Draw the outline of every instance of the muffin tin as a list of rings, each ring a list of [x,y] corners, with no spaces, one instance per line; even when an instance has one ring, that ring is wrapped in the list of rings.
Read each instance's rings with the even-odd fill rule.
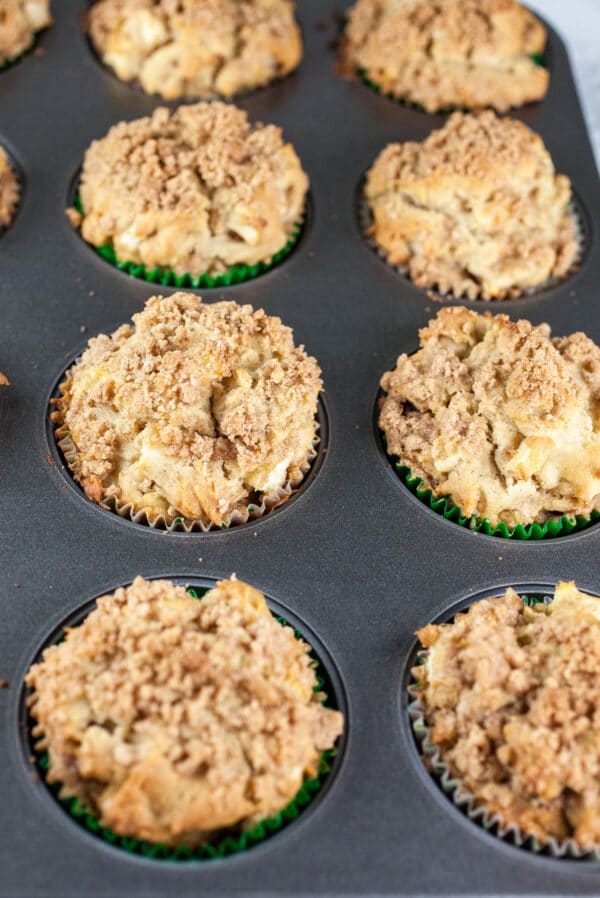
[[[398,479],[381,450],[373,423],[379,379],[401,352],[414,350],[419,329],[440,306],[379,259],[362,238],[356,212],[356,187],[377,153],[390,140],[422,139],[445,119],[400,106],[333,72],[340,0],[298,0],[306,54],[297,74],[238,100],[252,118],[282,124],[310,176],[313,206],[302,242],[283,264],[253,281],[230,288],[200,291],[206,301],[235,298],[280,316],[322,365],[330,436],[312,481],[286,506],[249,525],[208,533],[169,533],[134,524],[91,505],[66,481],[47,438],[47,401],[63,370],[94,333],[111,331],[132,316],[156,289],[111,267],[78,238],[63,212],[86,146],[118,120],[146,115],[160,102],[119,81],[93,57],[79,23],[85,0],[54,0],[55,25],[38,40],[44,56],[30,54],[0,75],[0,139],[19,165],[25,188],[15,225],[1,238],[0,366],[14,385],[0,391],[1,466],[0,471],[0,678],[9,682],[0,692],[0,894],[14,898],[82,898],[94,895],[119,896],[396,895],[598,894],[600,864],[548,858],[511,846],[469,821],[442,793],[420,762],[410,727],[406,686],[415,630],[477,594],[500,592],[508,585],[549,589],[560,579],[574,579],[582,590],[600,593],[600,576],[593,565],[600,549],[600,525],[547,542],[515,542],[476,534],[447,522],[416,499]],[[29,759],[21,715],[22,681],[28,665],[52,633],[85,602],[141,574],[196,581],[228,576],[233,572],[259,588],[317,638],[347,705],[346,736],[327,789],[299,819],[261,845],[227,859],[177,864],[138,857],[104,844],[77,826],[53,800]],[[562,284],[531,297],[495,304],[463,303],[551,324],[556,335],[581,330],[600,342],[600,320],[595,293],[600,276],[600,253],[595,236],[600,218],[600,186],[566,54],[560,39],[550,30],[551,87],[546,100],[513,113],[542,135],[559,171],[569,174],[588,223],[588,249],[579,271]]]

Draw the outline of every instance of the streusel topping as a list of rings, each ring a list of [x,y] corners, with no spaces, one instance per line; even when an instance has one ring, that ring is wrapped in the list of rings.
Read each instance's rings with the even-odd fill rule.
[[[359,0],[349,11],[342,49],[344,64],[360,70],[385,93],[422,106],[431,113],[450,106],[478,109],[492,106],[501,111],[544,97],[548,87],[549,78],[547,69],[540,65],[537,57],[543,53],[546,41],[545,27],[531,12],[514,0]]]
[[[477,115],[453,114],[443,128],[433,131],[424,141],[387,145],[366,176],[365,194],[373,219],[370,234],[392,265],[405,266],[416,284],[472,299],[501,299],[519,295],[554,278],[566,276],[579,255],[578,230],[570,207],[571,189],[569,178],[555,172],[553,162],[540,137],[520,122],[487,111]]]
[[[321,752],[332,747],[343,728],[342,714],[321,705],[309,646],[272,616],[261,592],[234,579],[220,582],[199,600],[168,580],[146,581],[139,577],[131,585],[101,598],[82,624],[67,631],[64,641],[47,649],[27,675],[38,749],[49,752],[49,782],[61,783],[61,797],[77,797],[104,825],[119,834],[165,844],[194,846],[231,827],[244,829],[284,808],[298,792],[305,777],[316,774]]]
[[[600,504],[600,347],[581,332],[553,340],[547,323],[536,327],[526,320],[513,322],[505,315],[478,314],[461,307],[445,308],[420,333],[420,348],[414,355],[400,355],[395,370],[385,373],[380,384],[387,395],[382,400],[379,424],[385,434],[389,453],[398,457],[437,496],[448,496],[464,515],[509,525],[540,523],[563,516],[590,515]]]
[[[110,336],[94,337],[78,362],[70,369],[54,417],[59,427],[57,436],[67,440],[66,456],[89,498],[102,504],[110,500],[145,513],[150,521],[162,514],[168,524],[177,518],[227,524],[233,512],[276,492],[287,485],[298,485],[307,469],[315,437],[318,393],[322,387],[317,362],[294,344],[292,331],[277,318],[230,301],[205,304],[194,294],[178,293],[149,299],[144,310]]]
[[[551,604],[527,607],[512,588],[504,596],[478,601],[448,624],[426,626],[416,634],[428,651],[424,664],[414,670],[432,741],[455,777],[491,815],[499,815],[504,826],[514,824],[544,842],[553,837],[561,841],[572,837],[581,848],[599,848],[600,844],[600,599],[578,591],[573,583],[559,583]]]
[[[172,111],[158,107],[152,116],[113,126],[105,138],[93,142],[85,155],[79,192],[84,212],[81,235],[95,246],[112,245],[119,260],[174,270],[178,274],[215,274],[239,264],[267,262],[285,246],[295,223],[301,219],[309,181],[292,146],[283,142],[279,127],[249,124],[246,112],[224,103],[201,103]]]

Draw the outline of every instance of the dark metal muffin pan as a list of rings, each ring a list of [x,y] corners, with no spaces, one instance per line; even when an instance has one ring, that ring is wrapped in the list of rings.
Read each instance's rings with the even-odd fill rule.
[[[310,176],[314,210],[310,229],[299,248],[278,268],[247,284],[202,293],[207,302],[223,297],[251,303],[283,318],[322,365],[330,433],[325,459],[312,483],[290,506],[252,525],[207,534],[173,535],[130,525],[82,500],[65,480],[48,448],[45,405],[62,367],[98,332],[109,332],[131,317],[156,290],[110,267],[81,241],[64,216],[71,180],[90,141],[119,120],[148,114],[159,101],[117,81],[92,55],[79,23],[85,0],[54,0],[55,25],[38,42],[44,56],[31,54],[0,75],[0,138],[19,163],[26,186],[15,225],[0,240],[0,367],[14,384],[0,393],[0,678],[9,682],[0,692],[0,894],[5,898],[158,898],[164,896],[591,895],[600,893],[600,864],[547,859],[502,843],[463,817],[424,775],[405,716],[405,674],[415,630],[474,594],[532,582],[551,588],[559,579],[575,579],[580,588],[600,593],[600,527],[541,543],[521,543],[475,534],[447,522],[415,499],[385,464],[373,430],[373,409],[379,378],[401,352],[415,348],[418,330],[440,308],[422,291],[384,265],[364,242],[356,220],[355,191],[361,176],[383,146],[391,140],[422,139],[445,119],[402,107],[332,72],[339,0],[298,0],[306,47],[300,71],[277,84],[239,100],[252,118],[282,124]],[[139,859],[92,839],[49,801],[23,750],[18,711],[25,669],[57,625],[90,599],[139,575],[216,578],[236,572],[303,620],[333,660],[348,704],[345,750],[326,794],[297,821],[259,847],[222,861],[180,864]],[[546,100],[513,113],[542,134],[559,171],[569,174],[590,222],[587,254],[578,272],[562,284],[539,295],[480,308],[550,323],[557,335],[581,329],[600,342],[600,313],[598,309],[600,196],[598,177],[565,50],[559,38],[550,30],[551,87]]]

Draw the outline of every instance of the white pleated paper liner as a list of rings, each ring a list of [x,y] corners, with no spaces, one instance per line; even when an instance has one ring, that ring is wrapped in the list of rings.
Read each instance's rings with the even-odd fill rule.
[[[281,487],[269,494],[258,494],[244,505],[237,508],[218,525],[209,519],[194,519],[183,516],[167,517],[163,514],[151,516],[147,509],[137,509],[130,503],[120,503],[115,498],[102,497],[101,504],[86,496],[89,501],[113,512],[122,518],[157,530],[186,533],[225,530],[257,520],[287,502],[303,484],[318,454],[320,423],[315,416],[315,435],[313,443],[302,466],[302,476],[289,481]],[[66,428],[62,411],[54,409],[51,418],[51,425],[56,443],[67,465],[73,480],[79,485],[80,463],[75,445]],[[66,395],[62,388],[68,389],[69,380],[65,380],[58,389],[55,396],[60,397]]]
[[[423,290],[429,298],[442,302],[465,301],[477,303],[498,303],[527,298],[542,294],[563,283],[578,271],[586,254],[589,241],[588,237],[589,231],[582,207],[576,198],[572,197],[570,205],[570,213],[575,224],[578,247],[578,254],[569,271],[559,278],[553,277],[534,287],[521,289],[510,295],[491,299],[480,295],[473,300],[463,293],[441,292],[436,285],[427,286],[417,284],[412,280],[408,265],[394,265],[389,262],[387,253],[376,241],[371,231],[374,221],[372,211],[364,191],[366,177],[363,177],[357,191],[357,219],[364,240],[371,250],[385,263],[387,267],[407,280],[419,289]]]
[[[425,717],[425,709],[421,703],[416,682],[412,674],[407,689],[409,700],[407,710],[415,740],[422,760],[429,773],[446,796],[469,820],[491,834],[512,846],[532,852],[537,855],[566,860],[600,861],[600,846],[596,849],[590,850],[581,848],[572,838],[561,842],[553,837],[543,842],[531,832],[525,832],[515,824],[505,824],[499,814],[491,814],[484,805],[478,804],[476,797],[465,788],[458,777],[454,776],[449,765],[442,759],[439,748],[431,741],[431,732]],[[425,663],[428,654],[426,649],[418,649],[417,656],[419,665]],[[552,596],[534,596],[534,601],[540,601],[548,605],[552,600]]]

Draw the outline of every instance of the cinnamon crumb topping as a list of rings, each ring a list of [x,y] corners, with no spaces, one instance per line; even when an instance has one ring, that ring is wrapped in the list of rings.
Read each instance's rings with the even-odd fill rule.
[[[442,129],[434,130],[424,141],[387,145],[368,172],[365,192],[373,217],[372,235],[392,265],[407,266],[412,279],[422,287],[436,286],[443,292],[475,299],[501,299],[517,295],[554,277],[563,277],[571,269],[579,253],[577,227],[569,207],[571,188],[569,178],[555,173],[554,166],[541,138],[517,120],[496,117],[490,110],[476,115],[453,114]]]
[[[229,98],[237,93],[259,87],[287,74],[296,68],[302,58],[302,37],[294,15],[294,3],[289,0],[98,0],[89,11],[89,34],[100,57],[123,81],[138,80],[147,93],[157,93],[170,100],[182,97],[211,97],[217,95]]]
[[[48,782],[62,783],[61,797],[77,797],[104,825],[119,834],[165,844],[195,846],[229,828],[245,829],[284,808],[297,793],[305,777],[316,774],[321,752],[332,747],[343,728],[343,715],[322,705],[308,646],[272,616],[261,592],[234,579],[221,582],[199,601],[168,580],[146,581],[139,577],[131,585],[101,598],[82,624],[67,631],[64,641],[47,649],[27,675],[37,748],[49,752]]]
[[[148,268],[159,267],[193,275],[221,273],[235,265],[267,262],[286,245],[294,223],[301,219],[308,181],[292,145],[283,141],[280,127],[249,124],[246,112],[219,102],[183,106],[172,113],[166,108],[157,108],[152,116],[113,126],[105,138],[92,142],[84,158],[80,194],[85,215],[82,226],[82,236],[97,247],[111,243],[119,260],[144,264]]]
[[[387,450],[424,481],[436,497],[447,495],[466,517],[486,518],[494,525],[502,522],[511,527],[539,523],[562,516],[590,515],[600,504],[600,347],[582,333],[553,339],[547,323],[535,327],[527,320],[512,322],[506,315],[480,315],[461,307],[444,308],[420,333],[420,350],[412,355],[400,355],[395,370],[382,375],[381,386],[387,395],[382,401],[379,424],[386,436]]]
[[[151,520],[162,514],[169,523],[179,516],[189,521],[208,520],[217,525],[228,521],[234,510],[244,508],[290,483],[295,486],[304,478],[315,437],[317,402],[321,384],[318,362],[294,344],[292,331],[277,318],[230,301],[206,305],[194,294],[179,293],[149,299],[143,311],[133,316],[133,327],[126,323],[111,335],[90,339],[88,348],[67,375],[62,397],[56,401],[59,440],[66,437],[74,450],[65,454],[89,498],[101,504],[109,499],[145,512]]]
[[[385,93],[421,105],[430,113],[448,106],[456,106],[477,109],[492,106],[501,111],[543,98],[548,88],[548,71],[531,58],[543,52],[546,41],[545,28],[533,14],[514,0],[358,0],[348,13],[348,23],[342,44],[343,65],[364,71],[367,77]]]

